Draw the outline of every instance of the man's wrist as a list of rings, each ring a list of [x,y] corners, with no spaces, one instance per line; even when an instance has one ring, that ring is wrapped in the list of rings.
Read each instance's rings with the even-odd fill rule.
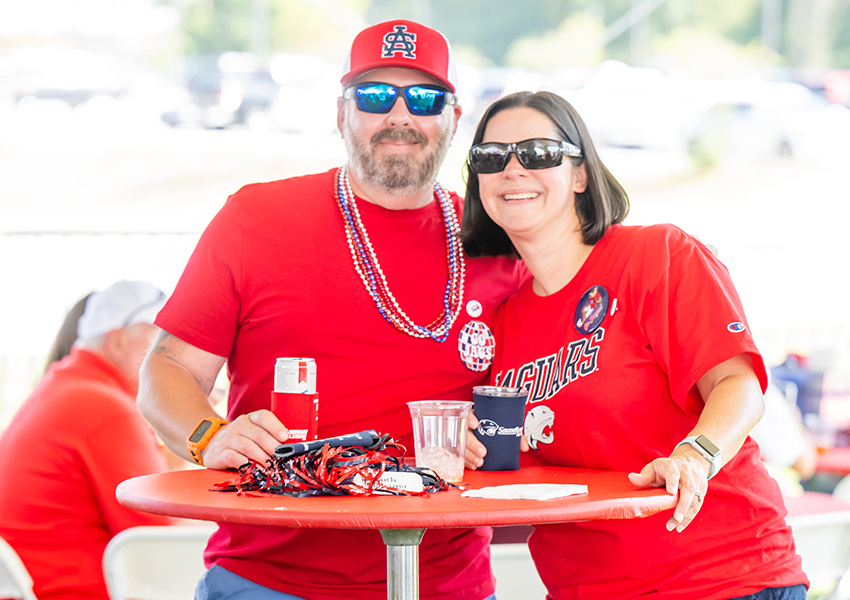
[[[230,422],[217,418],[206,418],[201,420],[187,439],[187,448],[194,462],[202,466],[204,465],[202,453],[214,436],[219,430]]]

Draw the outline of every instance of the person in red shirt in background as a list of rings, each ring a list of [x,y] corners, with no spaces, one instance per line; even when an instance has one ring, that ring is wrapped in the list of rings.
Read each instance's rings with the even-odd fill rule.
[[[120,531],[135,526],[172,524],[170,518],[138,512],[120,505],[114,496],[117,484],[128,478],[167,470],[165,457],[153,431],[135,407],[139,367],[158,330],[151,322],[167,298],[163,292],[146,282],[122,281],[89,296],[78,324],[78,337],[69,355],[52,364],[0,438],[0,534],[16,551],[34,580],[34,594],[41,600],[108,599],[102,568],[103,551],[111,538]]]
[[[64,321],[60,328],[48,353],[44,371],[46,373],[52,365],[70,354],[72,347],[76,342],[78,335],[78,323],[84,312],[88,300],[94,292],[91,292],[78,300],[66,314]]]

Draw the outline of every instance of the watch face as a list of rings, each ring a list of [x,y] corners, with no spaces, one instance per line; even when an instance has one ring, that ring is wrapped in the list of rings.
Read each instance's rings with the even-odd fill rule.
[[[705,436],[700,436],[694,441],[698,444],[709,454],[715,458],[720,453],[720,449]]]
[[[203,438],[204,434],[208,431],[212,424],[212,422],[208,420],[205,420],[200,423],[196,429],[192,434],[189,439],[190,443],[197,443]]]

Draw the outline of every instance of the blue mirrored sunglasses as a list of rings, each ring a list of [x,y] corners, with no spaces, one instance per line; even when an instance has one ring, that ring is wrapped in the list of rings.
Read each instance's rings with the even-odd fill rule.
[[[417,116],[434,116],[440,114],[445,106],[455,104],[455,95],[444,88],[430,85],[414,85],[403,87],[399,87],[384,83],[362,83],[345,89],[342,96],[347,99],[354,99],[359,110],[367,113],[382,114],[388,113],[392,108],[399,95],[403,95],[407,107],[410,113]]]

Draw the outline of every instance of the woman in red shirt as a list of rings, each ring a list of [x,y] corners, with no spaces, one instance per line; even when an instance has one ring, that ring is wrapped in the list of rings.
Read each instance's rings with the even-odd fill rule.
[[[808,582],[796,553],[780,490],[761,465],[758,447],[747,435],[762,414],[766,376],[764,364],[750,334],[741,304],[726,269],[702,243],[672,225],[622,226],[629,209],[627,194],[599,159],[584,123],[570,104],[555,94],[522,92],[498,100],[483,115],[470,150],[463,233],[466,250],[473,256],[519,255],[534,277],[501,308],[495,322],[496,353],[490,383],[528,389],[525,432],[530,448],[522,463],[627,471],[634,485],[663,487],[679,498],[673,513],[629,520],[605,520],[538,526],[528,544],[551,598],[625,598],[803,600]],[[481,460],[473,456],[466,464],[473,469]]]

